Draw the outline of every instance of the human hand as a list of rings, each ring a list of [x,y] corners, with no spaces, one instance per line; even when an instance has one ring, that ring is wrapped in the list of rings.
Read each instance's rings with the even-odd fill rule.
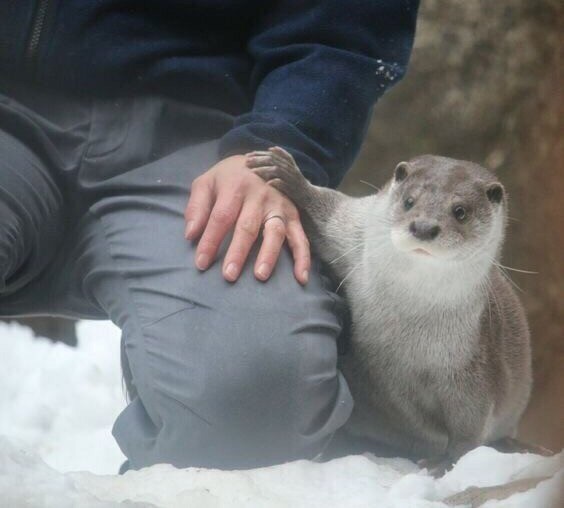
[[[250,251],[262,228],[263,238],[254,268],[255,277],[263,281],[269,278],[274,268],[285,240],[287,239],[294,259],[294,275],[301,284],[307,283],[311,262],[309,243],[302,226],[298,211],[293,203],[281,193],[266,183],[246,166],[246,158],[242,155],[235,155],[222,160],[193,181],[189,200],[185,212],[186,227],[185,237],[190,240],[199,239],[196,251],[196,267],[203,271],[211,265],[225,236],[234,227],[234,234],[225,256],[222,270],[225,279],[232,282],[237,280]]]

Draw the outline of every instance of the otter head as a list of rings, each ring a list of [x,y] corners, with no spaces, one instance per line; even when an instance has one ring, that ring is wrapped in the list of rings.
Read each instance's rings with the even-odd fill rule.
[[[426,155],[401,163],[396,167],[390,188],[390,202],[391,240],[396,249],[416,258],[440,259],[457,261],[483,254],[491,258],[495,257],[502,241],[505,222],[506,197],[503,187],[491,172],[474,163],[442,157]]]

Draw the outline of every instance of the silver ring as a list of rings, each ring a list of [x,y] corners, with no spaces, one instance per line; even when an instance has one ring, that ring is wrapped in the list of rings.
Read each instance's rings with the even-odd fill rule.
[[[280,219],[286,226],[286,220],[283,216],[275,214],[268,216],[263,222],[263,227],[266,223],[266,222],[272,219],[276,218]]]

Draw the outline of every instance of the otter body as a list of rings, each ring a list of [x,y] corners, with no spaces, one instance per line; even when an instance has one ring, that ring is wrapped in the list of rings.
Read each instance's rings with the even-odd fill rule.
[[[304,178],[290,155],[278,147],[266,152],[248,154],[248,165],[297,204],[315,252],[331,269],[336,280],[344,289],[353,320],[349,351],[339,362],[355,400],[355,409],[345,429],[350,433],[391,447],[415,458],[444,457],[452,461],[476,446],[514,435],[520,418],[528,402],[532,382],[529,334],[524,311],[497,263],[504,236],[506,217],[506,197],[502,186],[490,172],[470,162],[426,155],[398,165],[390,182],[378,194],[356,199],[336,191],[313,186]]]

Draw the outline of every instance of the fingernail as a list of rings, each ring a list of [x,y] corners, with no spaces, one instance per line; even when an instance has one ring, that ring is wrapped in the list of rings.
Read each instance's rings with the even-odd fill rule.
[[[304,270],[302,273],[303,283],[306,284],[308,282],[309,274],[308,270]]]
[[[209,256],[206,254],[202,254],[197,255],[196,264],[197,268],[201,270],[205,270],[208,266],[209,262]]]
[[[257,271],[257,275],[262,279],[266,279],[269,275],[270,271],[270,267],[267,263],[263,263],[258,267]]]
[[[238,276],[239,272],[238,266],[234,263],[233,262],[228,264],[225,270],[225,273],[227,277],[231,280],[235,280]]]
[[[193,220],[189,220],[186,224],[185,233],[185,238],[189,238],[190,235],[192,231],[194,223],[193,224]]]

